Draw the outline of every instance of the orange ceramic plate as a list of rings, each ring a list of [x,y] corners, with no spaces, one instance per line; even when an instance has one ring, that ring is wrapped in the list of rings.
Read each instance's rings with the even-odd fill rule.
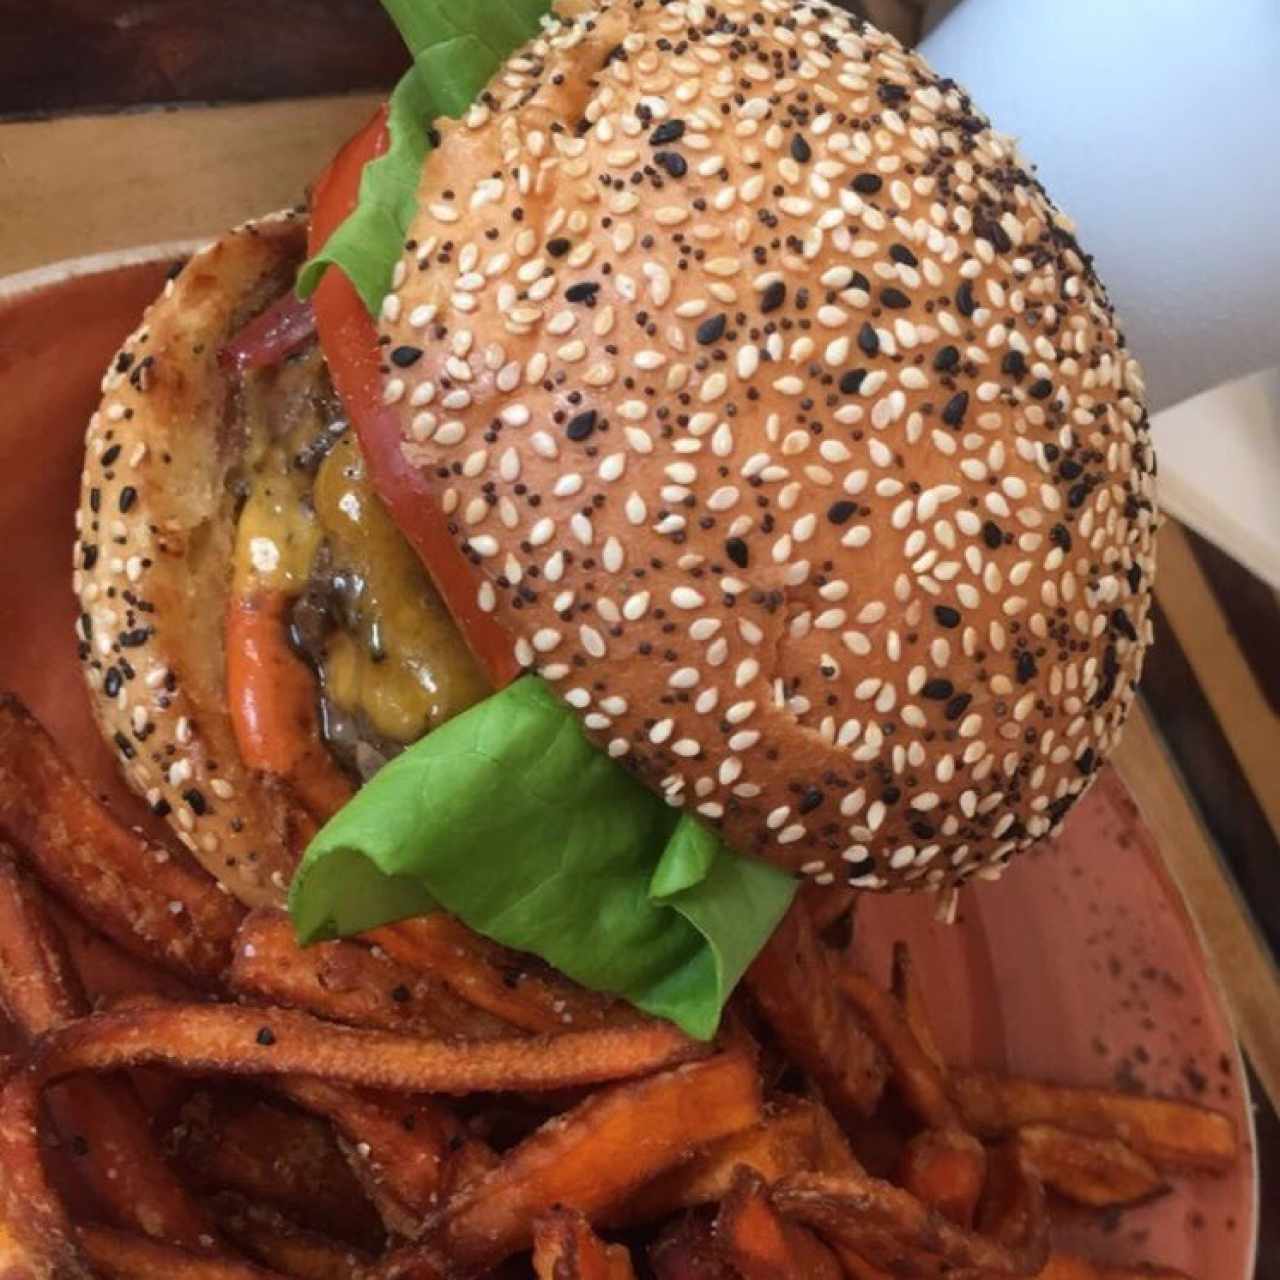
[[[1206,1280],[1247,1280],[1253,1269],[1257,1183],[1247,1094],[1238,1051],[1194,930],[1148,831],[1117,775],[1108,771],[1074,812],[1056,850],[1024,859],[999,883],[967,892],[956,927],[934,925],[931,900],[901,897],[868,900],[859,917],[859,945],[872,972],[887,975],[890,945],[897,937],[910,940],[943,1047],[955,1061],[1081,1084],[1139,1083],[1153,1090],[1202,1099],[1232,1112],[1247,1143],[1238,1168],[1223,1179],[1178,1179],[1175,1193],[1105,1226],[1098,1217],[1062,1220],[1059,1239],[1108,1262],[1150,1257]],[[169,247],[73,263],[0,282],[0,536],[6,580],[0,632],[0,685],[17,691],[51,730],[83,774],[133,821],[153,825],[151,815],[125,791],[91,721],[75,657],[70,562],[84,427],[97,402],[100,374],[155,293],[182,247]]]

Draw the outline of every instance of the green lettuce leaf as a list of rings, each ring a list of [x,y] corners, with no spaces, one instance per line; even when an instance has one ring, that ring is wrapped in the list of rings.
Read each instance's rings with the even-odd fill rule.
[[[538,32],[541,18],[551,10],[549,0],[382,0],[412,54],[413,65],[396,86],[388,102],[389,150],[364,167],[356,208],[333,233],[321,251],[302,266],[297,279],[297,294],[309,298],[329,266],[336,266],[348,276],[371,314],[375,315],[390,286],[391,276],[417,208],[416,194],[425,159],[432,148],[431,124],[442,115],[458,119],[478,97],[505,60]]]
[[[525,677],[437,729],[384,767],[318,834],[308,849],[291,890],[290,911],[302,943],[350,935],[397,920],[444,908],[493,940],[539,956],[588,988],[614,993],[704,1039],[714,1034],[725,1000],[791,903],[796,881],[765,863],[733,854],[711,830],[657,798],[584,736],[573,713],[536,677]]]

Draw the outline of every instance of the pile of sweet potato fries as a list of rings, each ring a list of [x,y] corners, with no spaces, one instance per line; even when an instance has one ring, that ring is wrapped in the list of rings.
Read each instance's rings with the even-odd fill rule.
[[[1236,1159],[1236,1133],[1223,1114],[1185,1103],[980,1074],[950,1066],[938,1053],[906,948],[898,948],[888,990],[854,967],[842,942],[851,900],[832,889],[800,900],[734,997],[717,1043],[705,1046],[438,916],[385,928],[365,938],[299,950],[283,914],[243,911],[199,868],[120,825],[71,774],[46,734],[13,698],[0,711],[0,1275],[27,1278],[414,1280],[536,1274],[544,1280],[747,1280],[1037,1276],[1051,1280],[1124,1280],[1176,1273],[1116,1270],[1052,1252],[1045,1192],[1104,1209],[1162,1194],[1170,1173],[1223,1171]]]

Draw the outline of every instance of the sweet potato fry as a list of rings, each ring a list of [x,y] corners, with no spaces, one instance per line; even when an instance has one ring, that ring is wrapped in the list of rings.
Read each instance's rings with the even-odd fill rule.
[[[851,1280],[895,1280],[887,1272],[873,1265],[851,1250],[833,1244],[833,1250],[838,1258],[846,1276]]]
[[[656,1280],[740,1280],[739,1276],[725,1258],[713,1236],[710,1222],[690,1216],[677,1221],[667,1228],[649,1248],[648,1258]]]
[[[585,1216],[579,1211],[557,1208],[539,1217],[533,1224],[533,1264],[538,1280],[636,1280],[627,1249],[623,1246],[606,1244],[595,1234]]]
[[[329,1119],[342,1139],[350,1166],[391,1232],[412,1240],[420,1233],[423,1219],[469,1179],[486,1171],[497,1162],[494,1153],[466,1134],[457,1118],[440,1104],[428,1098],[369,1092],[336,1085],[314,1077],[297,1076],[280,1079],[278,1090],[305,1109]]]
[[[837,1118],[848,1129],[871,1113],[879,1099],[888,1072],[884,1057],[855,1012],[834,988],[835,968],[818,939],[811,920],[801,904],[794,905],[747,972],[746,984],[756,1003],[790,1057],[806,1071]]]
[[[327,1122],[310,1115],[242,1093],[203,1091],[191,1097],[168,1139],[176,1162],[192,1186],[205,1193],[235,1192],[247,1204],[277,1207],[301,1224],[366,1249],[377,1249],[385,1238],[382,1225],[343,1156]]]
[[[105,1280],[202,1280],[285,1280],[278,1273],[261,1268],[250,1263],[206,1254],[197,1254],[136,1235],[97,1225],[85,1225],[78,1229],[79,1243],[95,1274]]]
[[[25,1280],[29,1277],[35,1277],[39,1274],[35,1269],[39,1262],[3,1222],[0,1222],[0,1276],[12,1277],[16,1280]]]
[[[905,941],[897,941],[892,950],[891,989],[901,1007],[907,1023],[921,1049],[945,1081],[947,1074],[947,1066],[937,1044],[909,946]]]
[[[211,1206],[214,1217],[224,1236],[255,1262],[298,1280],[348,1280],[373,1262],[372,1257],[350,1245],[305,1229],[268,1206],[252,1204],[237,1196],[226,1195],[215,1198]]]
[[[355,1031],[291,1010],[203,1004],[173,1004],[94,1014],[67,1027],[45,1042],[40,1065],[43,1080],[52,1081],[79,1071],[100,1071],[138,1065],[161,1064],[189,1073],[221,1072],[236,1075],[315,1075],[340,1083],[397,1091],[463,1094],[503,1089],[536,1091],[629,1078],[699,1056],[705,1050],[670,1024],[653,1021],[629,1027],[604,1027],[549,1037],[520,1037],[479,1042],[427,1040],[381,1031]]]
[[[804,1173],[785,1178],[773,1187],[772,1198],[781,1212],[811,1227],[832,1245],[864,1257],[870,1264],[893,1273],[931,1277],[966,1268],[1009,1275],[1031,1275],[1043,1263],[1042,1243],[1029,1241],[1026,1247],[1016,1247],[955,1226],[902,1189],[864,1174],[828,1175]]]
[[[532,1032],[551,1032],[618,1022],[633,1023],[643,1018],[629,1004],[583,989],[534,958],[516,953],[474,932],[443,912],[381,928],[365,935],[366,940],[377,944],[390,956],[417,973],[440,980],[464,1000],[512,1026]]]
[[[866,975],[847,968],[839,976],[840,990],[855,1006],[889,1059],[893,1080],[903,1100],[927,1127],[935,1129],[961,1129],[962,1121],[947,1093],[945,1078],[919,1044],[899,1003]]]
[[[986,1238],[1007,1248],[1014,1257],[1031,1264],[1031,1271],[1042,1267],[1049,1255],[1049,1226],[1044,1186],[1033,1164],[1019,1139],[1015,1137],[992,1148],[987,1153],[986,1176],[976,1214],[976,1229]]]
[[[0,1010],[29,1041],[86,1013],[88,1002],[63,940],[47,908],[42,891],[0,851]]]
[[[428,1036],[459,1035],[469,1039],[495,1038],[509,1032],[508,1024],[461,999],[443,983],[392,960],[382,950],[351,942],[330,942],[299,948],[288,916],[281,911],[258,910],[246,917],[237,935],[227,982],[240,995],[306,1011],[348,1025],[409,1032]]]
[[[382,1032],[356,1032],[294,1012],[211,1005],[174,1005],[91,1015],[45,1037],[31,1068],[12,1076],[0,1094],[0,1210],[22,1212],[23,1242],[53,1250],[51,1269],[62,1266],[75,1275],[73,1235],[66,1211],[46,1179],[39,1157],[39,1089],[71,1075],[161,1062],[184,1072],[247,1074],[315,1074],[348,1084],[412,1091],[469,1092],[500,1088],[537,1089],[625,1078],[683,1061],[702,1050],[671,1026],[655,1022],[629,1027],[607,1027],[550,1038],[524,1038],[476,1043],[424,1041]],[[751,1115],[704,1096],[698,1099],[701,1115],[685,1117],[693,1137],[677,1147],[672,1141],[665,1146],[670,1158],[758,1118],[758,1097]],[[641,1168],[641,1177],[660,1171],[659,1164]],[[608,1099],[614,1091],[606,1091],[592,1101]],[[521,1244],[529,1242],[526,1219]]]
[[[959,1130],[931,1130],[922,1131],[907,1142],[900,1167],[898,1182],[927,1206],[933,1208],[960,1227],[971,1227],[985,1180],[987,1159],[985,1149],[973,1136]]]
[[[1225,1114],[1199,1105],[1097,1089],[1060,1086],[1019,1078],[956,1070],[951,1075],[951,1091],[969,1128],[983,1138],[1004,1136],[1024,1126],[1045,1123],[1082,1135],[1119,1139],[1163,1171],[1223,1172],[1233,1164],[1239,1149],[1233,1122]]]
[[[25,865],[91,924],[150,963],[160,964],[203,986],[216,986],[231,957],[231,942],[243,911],[203,870],[146,841],[117,822],[70,772],[48,735],[12,695],[0,696],[0,834],[13,843]]]
[[[1153,1197],[1167,1190],[1167,1183],[1152,1163],[1117,1139],[1091,1137],[1070,1132],[1051,1125],[1028,1125],[1018,1130],[1017,1138],[1037,1169],[1045,1184],[1066,1198],[1090,1207],[1103,1208],[1133,1204]]]
[[[147,1118],[127,1078],[113,1076],[101,1079],[82,1078],[65,1081],[48,1093],[49,1110],[68,1150],[78,1154],[73,1164],[111,1218],[150,1236],[195,1247],[212,1236],[212,1224],[173,1175],[151,1135]],[[11,862],[0,858],[0,1003],[26,1040],[31,1042],[88,1013],[88,1003],[42,889]]]
[[[657,1221],[680,1210],[718,1202],[729,1193],[737,1168],[753,1169],[770,1185],[787,1174],[811,1169],[840,1173],[852,1165],[852,1157],[832,1119],[819,1102],[791,1098],[774,1106],[757,1125],[720,1139],[626,1198],[619,1210],[607,1220],[614,1226]]]
[[[1035,1280],[1192,1280],[1184,1272],[1149,1264],[1124,1267],[1113,1267],[1092,1263],[1081,1258],[1054,1253]]]
[[[171,1000],[191,1000],[197,998],[197,989],[170,972],[142,960],[81,919],[58,899],[50,896],[46,904],[66,947],[74,969],[87,996],[91,1008],[99,1008],[123,996],[146,992]]]
[[[432,1236],[443,1254],[463,1267],[479,1270],[529,1245],[534,1218],[556,1204],[578,1209],[592,1219],[604,1215],[630,1192],[703,1145],[758,1122],[761,1111],[758,1079],[751,1064],[739,1054],[725,1053],[639,1081],[596,1092],[571,1111],[553,1119],[505,1157],[494,1171],[461,1191],[447,1207]]]
[[[714,1229],[717,1242],[735,1271],[745,1280],[791,1280],[795,1277],[804,1277],[808,1280],[842,1280],[843,1271],[835,1255],[807,1229],[780,1217],[771,1203],[763,1181],[755,1171],[740,1169],[717,1215]]]

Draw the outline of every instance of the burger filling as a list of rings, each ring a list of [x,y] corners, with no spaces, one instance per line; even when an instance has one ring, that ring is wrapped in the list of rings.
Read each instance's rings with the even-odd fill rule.
[[[234,405],[241,420],[234,435],[247,443],[231,478],[238,514],[231,589],[237,598],[275,592],[292,602],[284,612],[290,644],[316,674],[320,729],[329,750],[345,771],[363,782],[395,753],[488,693],[485,679],[420,563],[372,489],[354,431],[349,428],[317,342],[311,337],[276,363],[240,371]]]

